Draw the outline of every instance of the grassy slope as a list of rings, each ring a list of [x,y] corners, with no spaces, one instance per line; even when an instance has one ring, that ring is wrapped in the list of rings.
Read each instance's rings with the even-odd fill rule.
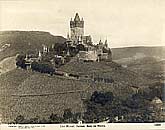
[[[45,74],[41,74],[36,72],[29,72],[24,70],[16,69],[8,73],[1,75],[0,80],[1,93],[0,96],[0,110],[2,113],[3,122],[8,122],[13,120],[17,115],[21,114],[28,118],[38,116],[42,117],[40,118],[47,117],[52,113],[62,114],[63,110],[67,108],[71,108],[75,112],[80,112],[82,109],[81,105],[82,105],[80,90],[84,91],[83,95],[90,96],[95,90],[100,91],[112,91],[116,95],[123,97],[127,96],[133,92],[132,89],[127,86],[121,85],[116,83],[112,84],[101,84],[89,83],[82,81],[55,76],[51,77]],[[21,97],[19,96],[24,94],[29,96]]]
[[[165,67],[165,61],[159,61],[150,63],[142,64],[138,64],[129,66],[128,69],[141,74],[144,75],[144,76],[149,78],[153,80],[158,80],[158,82],[161,78],[163,80],[165,77],[165,73],[164,75],[165,70],[164,65]]]
[[[130,86],[132,85],[136,86],[140,86],[148,83],[151,82],[151,81],[144,77],[143,77],[139,74],[126,69],[117,64],[118,63],[112,62],[80,62],[72,61],[68,63],[60,68],[60,70],[65,71],[71,73],[78,73],[80,75],[93,75],[101,77],[107,77],[112,78],[117,82],[125,84],[129,84]]]
[[[113,59],[119,64],[126,66],[128,70],[132,71],[150,79],[153,81],[157,81],[158,83],[161,79],[163,82],[164,76],[165,78],[164,74],[165,68],[164,69],[165,63],[164,61],[165,57],[165,46],[161,47],[132,47],[120,48],[116,48],[112,49],[113,53]]]
[[[27,79],[30,75],[32,75],[31,73],[25,72],[21,70],[17,70],[17,69],[12,71],[1,75],[0,78],[0,88],[1,86],[0,91],[0,111],[2,115],[3,113],[4,115],[1,117],[3,118],[7,117],[6,113],[4,114],[4,109],[6,111],[10,111],[11,109],[15,104],[16,103],[12,101],[15,100],[11,97],[11,93],[12,94],[18,91],[19,87],[18,87],[20,83]],[[10,116],[9,117],[10,119]]]
[[[26,52],[30,50],[36,50],[41,49],[43,44],[50,46],[53,44],[60,43],[64,43],[66,39],[61,36],[54,36],[47,32],[33,31],[1,31],[0,34],[0,49],[3,45],[8,44],[10,44],[10,47],[7,47],[4,51],[0,51],[0,60],[1,60],[7,57],[16,55],[18,53],[22,52]]]
[[[137,47],[131,47],[117,48],[113,48],[112,51],[113,60],[119,60],[119,59],[132,57],[138,54],[140,54],[144,55],[148,57],[152,57],[154,56],[162,58],[165,58],[165,53],[164,55],[165,49],[165,47],[146,47],[141,46]]]

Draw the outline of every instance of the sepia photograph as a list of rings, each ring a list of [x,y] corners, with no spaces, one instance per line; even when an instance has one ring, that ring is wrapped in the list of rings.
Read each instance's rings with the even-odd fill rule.
[[[86,129],[90,128],[99,129],[104,129],[113,128],[126,130],[130,123],[130,129],[135,128],[140,129],[139,125],[148,125],[147,130],[157,127],[154,130],[165,128],[165,14],[165,0],[64,0],[0,0],[0,122],[2,130],[29,129],[36,127],[51,129],[51,125],[57,126],[57,129]]]

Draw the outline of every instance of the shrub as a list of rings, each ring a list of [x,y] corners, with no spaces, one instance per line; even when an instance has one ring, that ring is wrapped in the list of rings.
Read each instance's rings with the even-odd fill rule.
[[[70,108],[66,109],[65,108],[63,116],[64,120],[71,119],[73,116],[73,114]]]
[[[51,123],[56,123],[54,124],[63,123],[63,119],[56,114],[54,114],[52,113],[49,118]]]
[[[56,71],[55,70],[51,64],[47,63],[46,63],[32,62],[31,66],[32,70],[33,70],[43,73],[47,73],[52,74]]]
[[[25,61],[25,55],[21,55],[21,54],[17,56],[16,59],[16,66],[20,67],[24,69],[26,68]]]
[[[25,120],[24,116],[20,115],[19,116],[18,115],[14,121],[16,124],[23,124],[27,122],[27,120]]]
[[[92,95],[90,101],[93,101],[94,103],[98,103],[102,105],[104,105],[108,102],[111,103],[112,102],[114,97],[112,92],[108,92],[104,93],[95,91]]]

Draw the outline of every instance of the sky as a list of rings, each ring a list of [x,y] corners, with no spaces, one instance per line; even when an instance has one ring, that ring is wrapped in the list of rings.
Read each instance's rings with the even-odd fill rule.
[[[70,19],[74,17],[78,11],[80,17],[83,17],[85,24],[85,35],[91,35],[94,43],[98,43],[100,39],[103,41],[107,39],[109,43],[109,47],[114,47],[137,46],[159,46],[161,45],[165,46],[165,15],[163,14],[165,11],[165,0],[0,0],[0,31],[8,30],[12,30],[45,31],[49,32],[54,35],[60,35],[65,37],[69,31],[69,23]]]

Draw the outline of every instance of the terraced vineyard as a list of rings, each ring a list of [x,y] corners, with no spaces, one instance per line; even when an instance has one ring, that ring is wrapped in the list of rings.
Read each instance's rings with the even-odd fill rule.
[[[38,116],[42,119],[43,118],[47,118],[52,113],[56,113],[60,115],[63,115],[63,110],[67,108],[71,108],[73,112],[79,112],[84,111],[83,103],[81,99],[84,94],[86,99],[95,91],[112,91],[116,97],[117,96],[125,97],[134,92],[130,87],[116,83],[110,84],[99,83],[87,82],[83,80],[70,79],[66,77],[56,76],[51,76],[44,74],[18,69],[16,69],[8,73],[1,75],[0,82],[1,91],[0,98],[0,105],[1,103],[0,109],[2,116],[3,122],[10,122],[14,120],[18,115],[22,115],[28,119],[34,117]]]
[[[143,86],[149,83],[152,83],[152,81],[145,77],[139,74],[122,67],[118,64],[114,62],[78,62],[74,60],[70,61],[72,62],[69,62],[65,65],[60,68],[61,71],[65,71],[65,72],[77,74],[81,76],[88,75],[94,76],[97,77],[101,77],[105,78],[108,77],[112,78],[114,78],[112,79],[118,83],[120,83],[135,86]]]

